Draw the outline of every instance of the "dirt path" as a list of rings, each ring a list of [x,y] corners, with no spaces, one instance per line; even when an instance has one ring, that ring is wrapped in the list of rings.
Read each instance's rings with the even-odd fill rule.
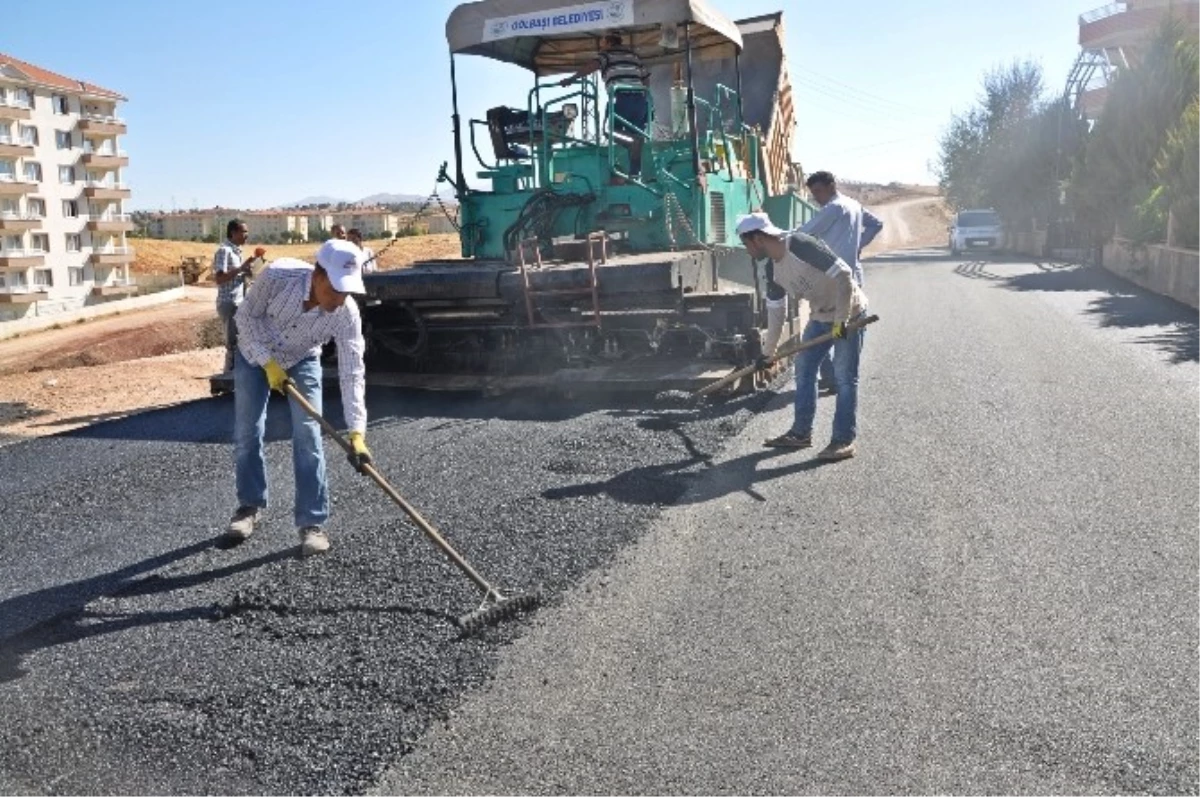
[[[213,289],[189,289],[184,300],[157,307],[48,330],[0,341],[0,441],[52,434],[134,412],[209,396],[208,377],[222,366],[223,348],[211,345],[220,341],[219,327],[214,326]]]
[[[949,223],[949,213],[940,197],[916,197],[868,207],[885,223],[880,235],[863,253],[868,256],[898,249],[945,245],[947,236],[946,229]]]

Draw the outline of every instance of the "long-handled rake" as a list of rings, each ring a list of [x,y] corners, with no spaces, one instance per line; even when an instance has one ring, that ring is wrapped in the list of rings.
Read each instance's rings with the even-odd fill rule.
[[[483,592],[483,600],[478,608],[456,619],[459,628],[466,634],[511,618],[521,613],[535,608],[542,603],[541,592],[504,595],[480,575],[407,500],[396,491],[371,464],[361,464],[361,469],[403,510],[417,527]],[[305,398],[290,379],[284,385],[289,396],[332,437],[347,454],[353,454],[353,446]]]
[[[805,341],[791,341],[781,346],[777,352],[767,360],[767,365],[772,364],[793,356],[804,350],[826,343],[834,339],[831,332]],[[701,398],[717,392],[739,380],[754,373],[759,370],[759,364],[753,364],[734,371],[719,380],[708,385],[692,394],[692,398]],[[879,315],[871,315],[854,320],[846,325],[847,330],[856,330],[878,321]]]

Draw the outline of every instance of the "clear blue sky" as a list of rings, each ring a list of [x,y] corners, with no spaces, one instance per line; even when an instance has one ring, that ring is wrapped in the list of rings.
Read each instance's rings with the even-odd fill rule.
[[[212,206],[264,207],[321,194],[352,200],[377,192],[429,193],[440,161],[452,159],[449,82],[444,23],[455,3],[444,0],[366,0],[328,5],[294,0],[207,0],[203,3],[159,0],[23,0],[6,8],[0,51],[45,68],[120,91],[130,99],[121,109],[130,129],[124,143],[132,158],[126,176],[134,191],[133,208]],[[979,93],[983,72],[1019,57],[1041,63],[1048,85],[1060,92],[1077,52],[1077,16],[1100,0],[860,0],[855,4],[820,0],[712,0],[733,19],[783,9],[799,122],[796,154],[807,170],[828,169],[841,177],[882,181],[934,182],[928,168],[950,115],[968,108]],[[521,104],[529,84],[525,72],[469,56],[458,60],[462,115],[478,118],[493,104]]]

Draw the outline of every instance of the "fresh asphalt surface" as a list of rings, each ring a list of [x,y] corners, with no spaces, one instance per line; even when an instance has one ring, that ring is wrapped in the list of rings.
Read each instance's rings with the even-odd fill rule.
[[[273,521],[244,545],[227,551],[212,544],[232,507],[228,401],[205,401],[0,449],[4,533],[0,537],[0,792],[811,793],[1198,793],[1197,313],[1090,268],[912,252],[870,262],[866,287],[881,321],[867,332],[860,409],[860,457],[818,467],[811,451],[777,454],[759,445],[790,422],[790,390],[699,412],[657,405],[585,407],[541,400],[453,398],[371,391],[369,440],[383,471],[489,577],[509,588],[544,586],[550,605],[478,639],[457,639],[450,618],[474,606],[476,594],[380,493],[330,452],[335,505],[330,556],[300,562],[290,521],[290,455],[282,403],[272,416]],[[833,399],[821,399],[817,439],[826,439]]]

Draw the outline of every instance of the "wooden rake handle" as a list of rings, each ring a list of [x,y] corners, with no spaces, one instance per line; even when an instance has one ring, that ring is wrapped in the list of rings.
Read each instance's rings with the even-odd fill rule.
[[[805,341],[797,341],[795,338],[781,346],[773,356],[768,359],[768,364],[773,364],[779,361],[797,354],[802,351],[835,340],[831,332]],[[698,398],[710,395],[717,392],[740,379],[755,373],[760,368],[756,363],[736,370],[719,380],[693,393],[693,398]],[[856,330],[878,321],[880,316],[874,314],[854,320],[846,325],[846,330]]]

